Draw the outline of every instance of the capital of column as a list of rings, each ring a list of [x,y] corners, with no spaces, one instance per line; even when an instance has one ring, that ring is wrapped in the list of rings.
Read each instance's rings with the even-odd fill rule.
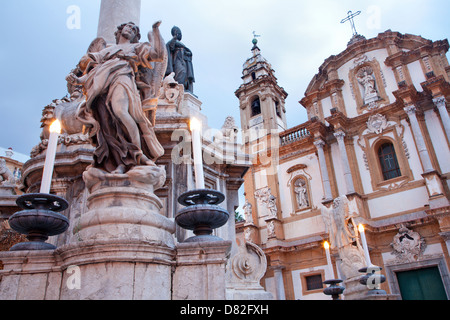
[[[325,142],[323,140],[319,139],[320,140],[316,140],[314,141],[314,145],[315,145],[317,149],[323,149],[324,145],[325,147]]]
[[[404,109],[404,110],[409,116],[411,115],[415,115],[416,111],[417,111],[417,107],[415,105],[411,104],[412,105],[407,105]]]
[[[440,96],[438,97],[437,97],[433,99],[433,103],[439,108],[442,107],[446,107],[446,100],[444,96]]]
[[[339,140],[343,140],[346,135],[344,131],[340,130],[338,132],[337,130],[334,134],[335,137]]]

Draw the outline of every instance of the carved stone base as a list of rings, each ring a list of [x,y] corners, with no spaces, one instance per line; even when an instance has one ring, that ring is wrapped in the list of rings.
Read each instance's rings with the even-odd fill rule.
[[[214,241],[210,242],[191,242],[178,244],[177,249],[177,262],[175,271],[173,275],[173,279],[172,300],[225,300],[226,296],[225,284],[225,268],[231,248],[231,241]]]
[[[344,288],[345,286],[344,296],[344,300],[359,300],[363,299],[366,295],[368,288],[360,283],[360,276],[357,276],[352,278],[346,279],[343,283]]]
[[[231,262],[227,266],[227,273],[229,278],[227,282],[227,300],[273,300],[274,298],[272,294],[264,290],[264,288],[260,285],[260,281],[265,274],[267,269],[267,260],[263,251],[255,244],[248,242],[238,248],[239,252],[232,257]]]
[[[0,300],[171,300],[172,272],[176,250],[155,244],[149,245],[140,241],[126,240],[108,240],[106,241],[86,241],[67,245],[54,250],[0,252],[0,258],[4,265],[4,269],[0,271]]]
[[[139,240],[145,242],[149,242],[173,248],[174,240],[172,235],[175,231],[175,223],[159,213],[163,205],[159,198],[152,191],[161,187],[165,180],[165,171],[157,166],[144,166],[134,168],[125,174],[110,174],[95,168],[90,168],[84,173],[83,178],[90,193],[87,201],[88,211],[81,216],[78,225],[74,227],[75,241],[101,240]]]
[[[145,244],[140,241],[128,240],[108,240],[106,241],[87,241],[58,248],[56,252],[64,262],[60,269],[65,270],[62,274],[62,282],[60,300],[171,300],[171,278],[172,268],[174,264],[175,250],[167,247],[155,244]],[[76,283],[75,274],[71,267],[78,272],[80,278],[79,288],[73,288]]]

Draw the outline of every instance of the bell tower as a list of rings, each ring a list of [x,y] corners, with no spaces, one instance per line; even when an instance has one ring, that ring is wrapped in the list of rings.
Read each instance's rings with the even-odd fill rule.
[[[252,165],[244,177],[245,200],[252,206],[252,217],[245,226],[245,231],[255,244],[260,242],[257,230],[261,228],[271,230],[267,236],[271,239],[284,240],[284,234],[281,223],[281,211],[277,209],[281,207],[281,200],[278,189],[279,183],[279,165],[280,133],[287,129],[285,101],[288,95],[284,89],[278,85],[272,65],[261,55],[256,36],[253,40],[252,56],[244,62],[242,79],[243,83],[235,93],[240,103],[241,126],[245,151],[251,158]]]
[[[241,127],[243,131],[265,129],[270,131],[274,130],[280,132],[287,129],[285,102],[287,95],[284,89],[277,84],[277,79],[270,63],[263,57],[257,44],[256,34],[253,40],[252,57],[246,60],[243,66],[243,83],[235,93],[240,102]]]

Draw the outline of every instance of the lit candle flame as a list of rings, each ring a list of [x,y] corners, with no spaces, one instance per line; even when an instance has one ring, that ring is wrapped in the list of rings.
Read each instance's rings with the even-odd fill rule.
[[[364,232],[365,230],[363,225],[361,224],[359,224],[358,227],[359,232]]]
[[[51,125],[50,128],[50,132],[52,133],[56,133],[60,134],[62,129],[61,126],[61,124],[59,120],[55,120]]]
[[[326,242],[325,240],[324,245],[324,247],[327,251],[330,247],[330,245],[327,240]]]
[[[192,131],[196,130],[200,130],[202,125],[200,121],[197,118],[193,117],[195,118],[191,118],[190,123],[190,130]]]

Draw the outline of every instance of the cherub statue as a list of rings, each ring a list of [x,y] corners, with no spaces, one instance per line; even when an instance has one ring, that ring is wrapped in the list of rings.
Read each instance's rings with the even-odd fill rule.
[[[153,30],[148,33],[149,42],[139,43],[140,37],[140,29],[132,22],[121,24],[115,34],[117,44],[108,46],[103,38],[96,38],[90,46],[87,53],[80,61],[77,68],[78,74],[70,73],[66,80],[76,86],[81,84],[86,101],[78,107],[77,117],[83,124],[90,128],[89,132],[92,144],[96,147],[93,166],[109,173],[125,173],[136,166],[154,165],[154,161],[164,154],[164,150],[157,138],[154,131],[155,120],[154,116],[156,105],[154,100],[158,98],[159,92],[166,67],[167,53],[164,41],[160,34],[159,27],[162,22],[158,21],[153,26]],[[147,117],[146,111],[154,112]]]

